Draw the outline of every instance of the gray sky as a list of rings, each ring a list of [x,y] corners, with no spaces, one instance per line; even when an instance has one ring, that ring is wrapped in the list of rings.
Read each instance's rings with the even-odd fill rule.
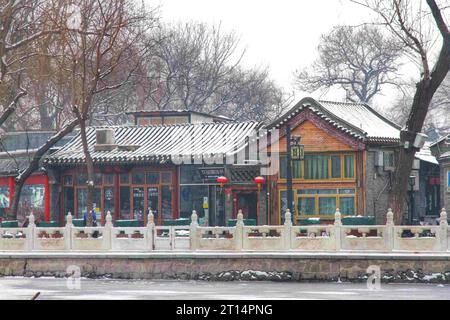
[[[271,77],[288,91],[294,90],[293,79],[293,72],[300,67],[307,67],[317,56],[317,48],[321,35],[330,31],[333,26],[341,24],[347,24],[356,25],[371,20],[370,11],[347,0],[211,0],[146,0],[149,5],[161,4],[161,17],[164,22],[173,22],[193,20],[207,22],[213,24],[221,23],[225,30],[235,30],[241,37],[241,44],[247,47],[244,63],[248,65],[269,66]],[[387,90],[384,97],[379,98],[373,103],[380,106],[394,99],[394,93]],[[337,92],[330,92],[324,98],[342,100],[345,96]],[[296,99],[302,98],[306,93],[297,92]]]

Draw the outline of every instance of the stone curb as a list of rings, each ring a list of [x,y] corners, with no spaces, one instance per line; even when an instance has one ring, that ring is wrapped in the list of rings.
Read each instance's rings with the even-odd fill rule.
[[[95,259],[184,259],[249,259],[300,259],[311,260],[316,259],[339,260],[417,260],[440,261],[450,261],[450,253],[407,253],[403,252],[395,253],[371,253],[345,252],[331,253],[281,252],[210,252],[206,251],[198,252],[176,252],[172,251],[148,252],[56,252],[49,252],[41,251],[39,252],[0,252],[0,259],[42,259],[51,258],[62,259],[66,258]]]

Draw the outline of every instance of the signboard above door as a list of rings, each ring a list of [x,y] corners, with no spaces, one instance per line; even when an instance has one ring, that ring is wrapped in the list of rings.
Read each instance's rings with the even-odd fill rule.
[[[212,183],[216,183],[216,180],[217,178],[225,175],[225,171],[223,167],[221,168],[199,168],[200,175],[205,183],[207,182]]]

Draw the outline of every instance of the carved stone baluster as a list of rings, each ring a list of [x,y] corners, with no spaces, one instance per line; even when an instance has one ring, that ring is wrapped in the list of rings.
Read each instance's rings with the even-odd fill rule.
[[[235,228],[235,236],[236,234],[235,241],[236,249],[237,251],[241,251],[243,248],[243,246],[244,236],[247,237],[248,235],[246,234],[244,235],[244,227],[243,214],[242,210],[239,210],[237,216],[237,220]]]
[[[149,211],[147,219],[147,249],[150,250],[154,250],[155,227],[155,220],[154,215],[151,209],[149,209]]]
[[[113,227],[112,216],[110,211],[108,211],[105,218],[105,224],[103,232],[103,245],[102,245],[105,250],[109,250],[113,249],[113,241],[115,240],[115,236],[113,233]]]
[[[28,232],[26,240],[27,244],[27,250],[28,250],[32,251],[34,248],[34,241],[36,230],[35,218],[33,213],[30,213],[29,217]]]
[[[285,250],[289,250],[291,247],[291,240],[293,236],[292,233],[292,224],[293,226],[292,219],[292,215],[290,211],[290,209],[287,209],[285,213],[284,227],[283,228],[282,232],[283,242],[283,246]]]
[[[198,247],[198,233],[197,235],[198,229],[198,216],[196,211],[194,209],[191,216],[190,233],[190,249],[192,250],[196,250]]]
[[[395,228],[394,223],[394,215],[392,209],[388,209],[388,211],[386,215],[386,223],[384,235],[385,239],[385,244],[386,248],[389,252],[393,250],[395,245],[395,241],[394,237],[397,237],[397,235],[394,236],[394,232]]]
[[[341,214],[339,208],[337,208],[335,214],[334,230],[335,244],[335,249],[336,251],[340,251],[341,249],[342,243],[341,245],[342,227]]]
[[[447,214],[445,208],[443,208],[440,214],[440,218],[439,235],[440,247],[441,251],[442,251],[446,252],[448,247],[448,227]]]
[[[73,234],[72,236],[73,223],[71,211],[70,213],[69,211],[66,217],[66,223],[65,227],[64,236],[65,249],[68,250],[72,250],[72,240]]]

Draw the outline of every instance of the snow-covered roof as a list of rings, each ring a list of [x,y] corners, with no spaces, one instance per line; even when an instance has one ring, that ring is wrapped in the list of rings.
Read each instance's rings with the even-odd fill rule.
[[[446,152],[442,154],[439,158],[439,160],[445,160],[450,159],[450,151],[448,152]]]
[[[446,135],[431,143],[430,147],[432,147],[444,141],[445,140],[450,139],[450,134],[449,134],[447,135]]]
[[[174,125],[140,126],[88,127],[87,136],[90,153],[95,163],[149,162],[160,163],[168,163],[175,156],[180,157],[189,156],[203,158],[208,157],[227,156],[246,146],[248,137],[253,135],[260,124],[256,122],[223,122],[219,123],[179,124]],[[85,161],[80,135],[77,135],[73,140],[47,158],[45,163],[54,164],[70,164],[81,163]],[[96,141],[96,129],[114,129],[115,143],[117,147],[109,151],[100,151],[94,148]]]
[[[432,155],[430,148],[430,144],[428,142],[421,150],[416,153],[415,158],[420,160],[423,161],[438,165],[439,164],[435,156]]]
[[[283,116],[270,125],[269,127],[279,127],[304,110],[308,109],[338,129],[360,140],[377,143],[395,143],[400,141],[400,133],[401,127],[381,115],[366,104],[358,103],[349,103],[326,101],[317,101],[311,98],[304,98],[295,106]]]
[[[319,101],[320,105],[332,114],[364,131],[368,137],[372,139],[377,138],[383,138],[400,139],[400,126],[386,119],[366,104],[354,103],[347,103],[324,101]]]

